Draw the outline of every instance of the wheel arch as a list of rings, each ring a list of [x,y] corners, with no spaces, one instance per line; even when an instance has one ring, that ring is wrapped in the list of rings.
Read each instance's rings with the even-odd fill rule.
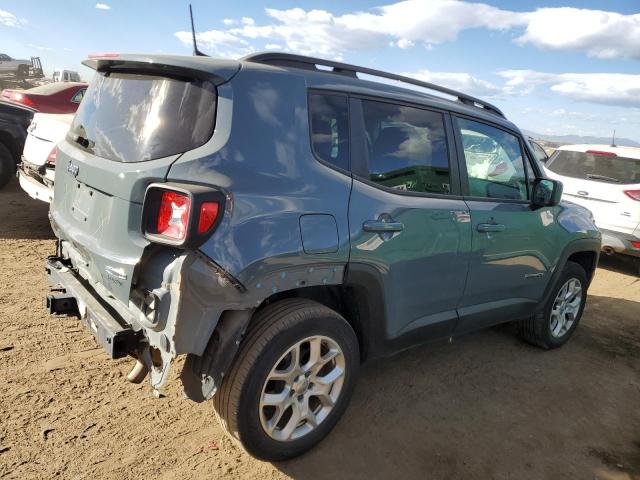
[[[591,283],[599,257],[600,251],[600,238],[583,238],[572,241],[566,245],[554,269],[543,296],[539,303],[540,306],[544,306],[552,292],[555,285],[568,261],[573,261],[584,267],[587,274],[588,283]]]
[[[580,265],[583,267],[587,275],[587,278],[590,283],[594,275],[598,259],[598,253],[594,251],[583,250],[575,252],[569,255],[566,261],[571,261]]]
[[[363,290],[354,285],[338,284],[340,285],[321,285],[297,288],[280,292],[272,295],[262,301],[254,314],[271,304],[288,298],[302,298],[315,301],[339,313],[349,324],[353,329],[358,339],[361,361],[365,361],[369,357],[371,340],[369,326],[364,320],[367,316],[368,309],[367,302],[367,297]]]

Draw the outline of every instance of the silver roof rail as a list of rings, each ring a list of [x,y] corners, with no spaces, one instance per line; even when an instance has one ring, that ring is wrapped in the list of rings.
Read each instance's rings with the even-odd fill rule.
[[[504,113],[497,107],[483,100],[446,87],[408,77],[374,69],[306,56],[283,53],[272,53],[268,52],[253,54],[243,57],[242,61],[297,68],[326,72],[328,70],[318,69],[317,65],[333,68],[329,72],[357,78],[358,73],[389,79],[414,85],[453,96],[460,102],[466,105],[477,107],[504,118]]]

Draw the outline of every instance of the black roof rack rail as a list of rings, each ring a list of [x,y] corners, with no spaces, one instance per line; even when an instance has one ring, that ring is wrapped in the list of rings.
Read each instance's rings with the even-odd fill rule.
[[[317,58],[293,54],[265,52],[253,54],[243,57],[242,61],[313,70],[323,72],[327,70],[317,69],[317,65],[333,68],[327,72],[358,78],[358,73],[389,79],[414,85],[456,97],[458,101],[464,104],[481,108],[498,116],[505,117],[504,113],[497,107],[485,101],[452,89],[416,79],[379,70],[363,67]]]

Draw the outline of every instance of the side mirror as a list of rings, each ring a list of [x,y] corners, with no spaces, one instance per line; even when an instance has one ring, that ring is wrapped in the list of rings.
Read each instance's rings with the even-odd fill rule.
[[[531,205],[536,208],[547,206],[553,206],[558,205],[561,199],[563,189],[563,185],[560,181],[543,178],[537,178],[533,184]]]

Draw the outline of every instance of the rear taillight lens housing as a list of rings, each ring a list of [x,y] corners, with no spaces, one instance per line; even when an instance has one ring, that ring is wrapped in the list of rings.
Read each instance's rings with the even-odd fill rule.
[[[58,151],[57,146],[52,149],[47,158],[45,163],[51,165],[55,165]]]
[[[189,196],[181,193],[170,191],[163,191],[161,198],[160,206],[157,217],[157,233],[172,239],[179,240],[183,240],[186,236],[187,230],[189,226],[189,218],[191,202]]]
[[[640,190],[624,190],[624,194],[626,195],[633,200],[638,201],[640,201]]]
[[[195,248],[206,241],[211,235],[219,223],[224,211],[225,195],[218,190],[206,186],[171,183],[151,184],[146,191],[143,209],[142,229],[146,238],[154,242],[167,244],[182,248]]]
[[[216,202],[203,202],[200,207],[200,212],[198,220],[198,233],[203,234],[210,230],[216,221],[218,216],[219,208],[219,204]]]
[[[11,99],[16,102],[29,107],[33,108],[37,107],[34,101],[27,95],[22,93],[16,93],[14,92]]]
[[[635,249],[640,249],[640,241],[631,241],[631,246]]]

